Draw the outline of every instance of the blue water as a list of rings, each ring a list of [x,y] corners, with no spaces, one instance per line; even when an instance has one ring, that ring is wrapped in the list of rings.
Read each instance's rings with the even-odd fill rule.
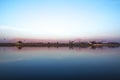
[[[99,48],[95,49],[87,48],[76,48],[72,49],[66,48],[26,48],[18,49],[15,47],[0,47],[0,80],[43,80],[81,80],[79,79],[86,80],[120,80],[120,48]]]

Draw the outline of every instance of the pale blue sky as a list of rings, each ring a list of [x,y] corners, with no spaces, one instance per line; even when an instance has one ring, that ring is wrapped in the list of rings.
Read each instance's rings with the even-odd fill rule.
[[[76,38],[80,38],[84,39],[93,38],[111,38],[120,39],[120,1],[118,0],[0,0],[0,38],[6,37],[11,38],[29,38],[44,39],[48,38],[53,39],[57,39]]]

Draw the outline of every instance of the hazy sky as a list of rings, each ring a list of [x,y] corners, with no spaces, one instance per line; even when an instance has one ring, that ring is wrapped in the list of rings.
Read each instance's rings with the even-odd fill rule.
[[[85,38],[83,39],[90,38],[113,38],[120,39],[120,1],[118,0],[0,0],[0,38],[6,37],[7,38],[34,38],[43,39],[47,38],[56,39],[75,38]]]

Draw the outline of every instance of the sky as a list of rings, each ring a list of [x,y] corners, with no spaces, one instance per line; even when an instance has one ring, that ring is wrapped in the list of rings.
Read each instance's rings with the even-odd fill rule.
[[[84,39],[90,39],[94,38],[99,39],[116,39],[120,40],[120,1],[118,0],[0,0],[0,37],[1,39],[5,38],[10,39],[20,38],[35,39],[67,39],[74,38],[79,39],[77,38]]]

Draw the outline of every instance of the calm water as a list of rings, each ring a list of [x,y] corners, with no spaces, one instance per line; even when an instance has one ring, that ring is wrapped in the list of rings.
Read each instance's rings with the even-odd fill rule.
[[[87,48],[76,48],[72,49],[66,48],[26,48],[18,49],[15,47],[0,47],[0,80],[6,80],[4,79],[13,80],[17,80],[19,79],[24,80],[22,79],[28,80],[32,79],[35,80],[40,79],[44,80],[46,79],[51,80],[55,79],[56,80],[60,79],[61,80],[81,80],[79,79],[85,80],[83,79],[94,80],[120,80],[120,48],[99,48],[95,49]]]

